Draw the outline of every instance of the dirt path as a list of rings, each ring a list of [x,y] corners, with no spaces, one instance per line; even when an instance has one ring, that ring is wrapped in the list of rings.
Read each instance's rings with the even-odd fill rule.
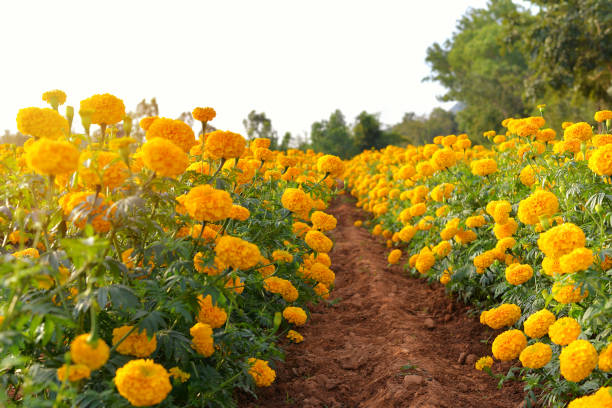
[[[334,306],[318,306],[313,309],[310,321],[301,331],[306,339],[301,345],[286,345],[287,361],[277,367],[277,380],[273,386],[260,392],[258,401],[248,397],[239,404],[244,408],[267,407],[327,407],[332,408],[375,407],[470,408],[475,407],[498,408],[516,408],[522,400],[521,384],[516,383],[497,390],[495,380],[474,369],[473,359],[490,353],[490,346],[495,334],[466,315],[466,307],[450,301],[440,285],[430,286],[422,280],[403,276],[400,267],[388,267],[386,257],[388,249],[364,229],[352,226],[356,219],[367,219],[367,214],[356,208],[348,197],[340,196],[328,210],[338,218],[338,227],[332,234],[335,246],[331,254],[332,267],[337,277],[333,298],[342,300]],[[467,358],[470,364],[458,362],[462,353],[475,354]]]

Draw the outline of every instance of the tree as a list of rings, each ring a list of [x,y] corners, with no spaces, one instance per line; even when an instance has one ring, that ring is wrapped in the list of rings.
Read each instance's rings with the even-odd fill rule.
[[[471,9],[458,21],[457,30],[450,40],[445,41],[443,45],[435,43],[427,49],[426,61],[432,67],[432,74],[423,80],[439,81],[447,89],[447,93],[439,98],[444,101],[459,101],[466,107],[457,114],[456,119],[460,130],[469,132],[473,136],[481,134],[483,130],[500,128],[500,122],[507,117],[526,113],[522,97],[524,87],[523,80],[527,73],[527,62],[520,50],[507,50],[502,43],[506,35],[503,21],[520,12],[517,7],[511,0],[491,0],[486,9]]]
[[[527,80],[527,96],[534,99],[551,88],[566,98],[575,99],[579,96],[598,102],[600,109],[609,108],[612,103],[612,2],[608,0],[529,0],[540,8],[535,17],[524,13],[516,15],[507,22],[507,42],[511,48],[517,48],[530,57],[528,61],[531,72]],[[581,102],[576,100],[575,105]]]
[[[145,132],[140,128],[139,123],[140,119],[145,118],[143,117],[158,116],[159,114],[159,109],[155,96],[148,103],[145,98],[137,104],[135,111],[129,111],[126,115],[132,117],[132,128],[131,137],[135,138],[141,142],[143,141],[145,136]],[[119,133],[120,137],[123,133],[120,129]]]
[[[288,150],[291,143],[292,136],[290,132],[286,132],[283,137],[280,145],[278,149],[279,150],[284,151]]]
[[[267,138],[271,140],[270,149],[277,149],[278,141],[277,132],[273,129],[271,119],[267,118],[265,112],[258,113],[253,109],[248,115],[246,119],[243,120],[243,124],[246,130],[249,140],[256,138]]]
[[[457,133],[458,129],[454,113],[438,107],[433,109],[431,113],[427,116],[419,116],[412,112],[405,114],[401,122],[390,128],[395,132],[405,141],[414,145],[420,145],[432,142],[434,137],[440,135],[447,135]]]
[[[342,158],[348,158],[353,156],[356,152],[356,147],[351,136],[350,130],[345,120],[344,116],[340,110],[336,110],[330,116],[329,120],[323,120],[312,124],[311,129],[311,144],[314,151],[336,155]]]
[[[371,148],[380,149],[391,144],[398,144],[402,139],[400,135],[391,129],[383,129],[377,114],[370,114],[364,111],[357,116],[355,124],[353,127],[353,139],[358,152]]]

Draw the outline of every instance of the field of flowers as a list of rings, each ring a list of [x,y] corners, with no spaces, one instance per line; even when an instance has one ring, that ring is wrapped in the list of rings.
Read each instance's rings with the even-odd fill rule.
[[[489,371],[495,360],[518,361],[501,380],[520,377],[524,379],[528,397],[539,406],[564,407],[570,402],[569,407],[612,407],[612,223],[612,156],[611,111],[597,111],[593,124],[564,122],[558,131],[546,126],[544,106],[539,117],[504,120],[505,134],[488,131],[483,135],[491,141],[490,147],[473,146],[467,135],[440,136],[426,146],[388,147],[379,151],[365,151],[347,165],[346,182],[361,207],[374,215],[366,225],[372,234],[384,237],[390,250],[388,263],[405,263],[405,269],[432,281],[438,280],[462,300],[475,304],[482,312],[479,320],[493,329],[502,330],[492,342],[492,356],[483,356],[476,364],[476,369]]]
[[[0,405],[31,407],[127,407],[131,406],[192,407],[233,406],[235,390],[252,393],[256,387],[269,386],[275,379],[274,363],[284,355],[277,345],[281,336],[298,343],[304,339],[295,329],[308,321],[307,304],[326,300],[335,282],[328,253],[334,244],[324,233],[335,228],[336,219],[323,211],[336,191],[336,178],[343,173],[344,164],[338,157],[294,150],[285,152],[271,151],[269,139],[246,140],[237,133],[218,130],[198,136],[184,121],[149,116],[138,124],[147,134],[142,146],[130,137],[133,125],[121,100],[110,94],[95,95],[80,102],[79,116],[86,134],[73,134],[74,108],[65,105],[66,93],[55,90],[42,95],[51,108],[27,107],[17,114],[18,131],[31,137],[23,147],[0,145],[0,240],[0,388]],[[217,115],[212,108],[194,108],[193,116],[204,128]]]

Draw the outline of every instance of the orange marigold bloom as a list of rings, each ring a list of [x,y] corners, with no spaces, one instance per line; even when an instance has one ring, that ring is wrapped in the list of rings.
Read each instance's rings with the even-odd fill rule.
[[[103,366],[109,358],[110,350],[107,344],[102,339],[98,339],[90,343],[89,341],[90,337],[89,333],[78,335],[71,343],[70,350],[72,361],[78,364],[83,364],[87,366],[92,370],[96,370]]]
[[[75,382],[85,378],[90,378],[91,372],[90,368],[84,364],[72,364],[68,366],[64,363],[57,371],[57,375],[59,380],[63,382],[67,379],[72,382]]]
[[[125,116],[125,106],[122,100],[110,94],[106,93],[107,94],[97,94],[80,102],[80,110],[93,112],[91,116],[91,123],[108,125],[120,122]]]
[[[340,177],[344,171],[344,164],[342,160],[336,156],[330,155],[324,155],[318,159],[317,163],[317,167],[318,171],[325,174],[329,174],[332,178]]]
[[[571,223],[566,223],[556,226],[541,234],[537,242],[540,250],[547,256],[554,258],[558,258],[563,255],[567,254],[574,250],[575,248],[584,247],[586,242],[586,238],[583,231],[577,226]]]
[[[66,94],[62,91],[57,89],[55,90],[49,91],[42,93],[42,100],[48,103],[56,110],[59,105],[63,105],[66,101]]]
[[[298,307],[286,307],[283,311],[283,316],[288,322],[296,325],[297,326],[301,326],[305,324],[307,319],[307,316],[304,310]]]
[[[189,164],[189,157],[177,146],[168,140],[157,137],[146,142],[142,147],[142,159],[145,165],[159,175],[163,177],[176,177],[183,173]]]
[[[602,122],[606,120],[612,119],[612,111],[608,110],[603,110],[595,113],[594,116],[595,121],[600,122]]]
[[[191,127],[182,121],[166,118],[158,118],[151,123],[146,132],[146,136],[149,141],[155,138],[160,138],[168,140],[178,146],[186,153],[197,143],[195,137],[194,133]]]
[[[25,155],[27,165],[38,174],[47,175],[56,175],[73,173],[77,169],[79,160],[79,151],[73,144],[63,141],[57,141],[45,138],[42,138],[30,145]]]
[[[532,225],[537,225],[540,221],[540,217],[550,217],[559,211],[559,205],[558,200],[554,193],[543,190],[538,190],[519,203],[519,208],[517,214],[519,220],[525,224]]]
[[[113,189],[122,185],[129,175],[129,171],[127,166],[118,153],[114,152],[100,151],[85,151],[81,153],[79,160],[80,164],[79,169],[79,184],[91,188],[98,186],[106,187]]]
[[[183,204],[191,217],[198,221],[206,221],[213,222],[222,220],[230,217],[232,211],[233,205],[231,197],[227,191],[214,189],[209,184],[193,187],[186,196]]]
[[[245,150],[246,146],[246,140],[240,134],[227,131],[217,130],[207,134],[205,144],[204,146],[206,154],[213,159],[224,159],[239,158]]]
[[[114,382],[120,395],[127,399],[132,406],[141,407],[147,407],[161,403],[172,390],[172,386],[170,382],[170,375],[166,369],[161,365],[149,359],[138,359],[130,361],[116,370]]]
[[[515,285],[519,285],[528,281],[533,275],[533,270],[530,265],[524,264],[514,263],[507,267],[505,271],[505,275],[506,279],[510,284]]]
[[[199,294],[198,299],[199,307],[200,307],[197,318],[197,321],[201,323],[206,324],[213,328],[218,328],[222,326],[226,323],[227,318],[227,314],[224,309],[213,305],[211,295],[207,295],[206,298]]]
[[[552,342],[561,346],[565,346],[577,339],[581,332],[581,328],[578,322],[574,319],[570,317],[562,317],[550,325],[548,329],[548,334]]]
[[[588,377],[598,364],[598,355],[594,346],[588,340],[575,340],[566,347],[563,348],[559,357],[561,375],[567,380],[573,382],[579,382]]]
[[[152,123],[160,117],[156,116],[152,116],[150,117],[146,117],[140,120],[139,125],[145,132],[147,131]]]
[[[332,249],[333,243],[329,238],[319,231],[311,231],[313,230],[307,232],[304,238],[308,246],[312,249],[317,252],[321,252],[328,253]]]
[[[153,353],[157,347],[156,335],[153,335],[150,339],[146,330],[139,331],[135,330],[120,343],[116,349],[120,354],[136,356],[137,357],[147,357]],[[123,337],[132,330],[134,326],[122,326],[117,328],[113,329],[113,345],[117,345]]]
[[[527,318],[524,323],[524,331],[526,335],[532,338],[539,338],[544,336],[548,334],[550,326],[557,320],[554,314],[546,309],[543,309],[539,311],[534,313]]]
[[[583,291],[582,285],[577,285],[573,282],[567,283],[555,282],[552,287],[551,291],[555,300],[562,304],[576,303],[581,301],[587,297],[589,293],[587,289]]]
[[[572,125],[564,129],[564,139],[567,141],[572,139],[576,139],[582,141],[587,141],[591,139],[593,135],[592,128],[588,123],[584,122],[580,122]]]
[[[57,139],[67,134],[69,129],[68,121],[52,108],[44,108],[30,107],[28,108],[20,109],[17,115],[17,128],[21,133],[39,138]]]
[[[206,122],[210,121],[216,117],[216,112],[213,108],[209,107],[197,107],[192,111],[192,115],[194,119],[202,122]]]
[[[253,358],[249,358],[248,362],[251,366],[249,373],[258,387],[266,387],[271,385],[274,381],[276,377],[275,371],[268,366],[268,362],[263,360]]]
[[[250,243],[239,238],[226,235],[220,238],[215,247],[216,258],[224,265],[227,265],[233,268],[244,270],[254,267],[261,260],[261,254],[257,245]]]
[[[200,354],[206,357],[211,356],[214,352],[214,341],[212,336],[213,332],[212,328],[209,324],[201,323],[197,323],[190,328],[190,334],[192,337],[192,347]]]
[[[496,337],[492,345],[493,356],[502,361],[509,361],[519,357],[520,353],[527,347],[527,340],[524,334],[520,330],[512,329],[514,330],[509,330],[502,333]]]
[[[595,173],[602,176],[608,176],[612,175],[612,144],[607,144],[598,148],[594,151],[589,159],[588,164],[589,168]]]
[[[537,369],[543,367],[551,360],[552,356],[552,350],[550,346],[541,342],[537,342],[527,347],[520,353],[519,358],[523,366],[529,368],[533,369]]]

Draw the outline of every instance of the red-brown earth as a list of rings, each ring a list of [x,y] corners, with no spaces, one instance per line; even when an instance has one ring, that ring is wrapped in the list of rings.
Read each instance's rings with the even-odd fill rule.
[[[271,387],[258,390],[258,398],[240,394],[240,406],[244,408],[267,407],[327,407],[332,408],[375,407],[466,408],[516,408],[523,400],[522,383],[507,381],[502,389],[498,389],[496,380],[474,368],[474,359],[491,353],[491,343],[496,333],[480,324],[477,319],[468,315],[469,307],[452,300],[440,284],[429,285],[425,280],[410,277],[398,266],[389,266],[386,258],[389,251],[381,240],[369,234],[367,230],[353,226],[355,220],[369,218],[365,212],[357,208],[347,196],[339,196],[327,210],[338,219],[337,228],[330,234],[336,244],[331,252],[332,268],[336,274],[336,286],[331,298],[338,301],[333,305],[318,305],[312,308],[309,322],[300,331],[306,340],[300,344],[286,344],[287,360],[276,365],[277,379]],[[496,362],[492,370],[498,373],[507,371],[509,365]]]

